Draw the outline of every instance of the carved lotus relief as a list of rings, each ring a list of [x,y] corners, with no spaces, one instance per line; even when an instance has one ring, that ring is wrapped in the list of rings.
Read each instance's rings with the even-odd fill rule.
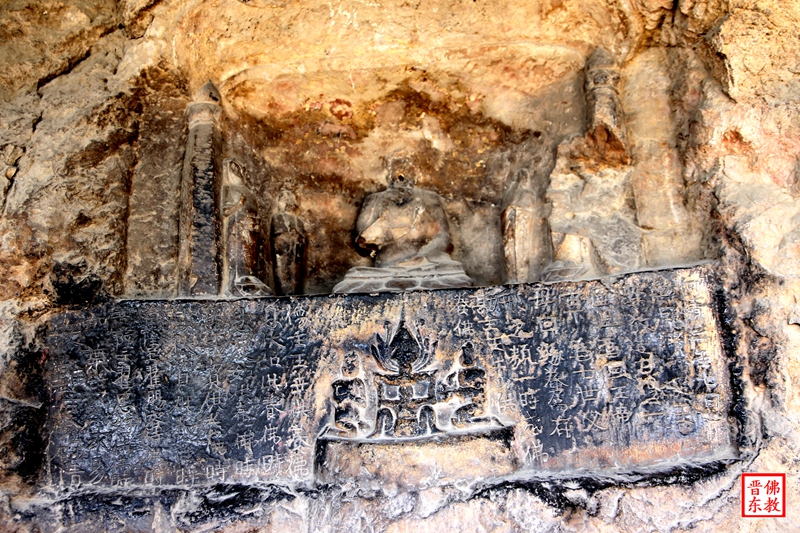
[[[413,440],[438,438],[448,435],[482,434],[507,427],[497,417],[490,414],[486,388],[487,384],[486,369],[476,358],[472,344],[467,342],[462,346],[445,371],[436,364],[434,354],[438,343],[414,333],[402,322],[394,327],[387,327],[383,334],[376,334],[368,358],[350,352],[344,357],[339,378],[333,382],[331,394],[331,423],[323,433],[323,438],[372,442]]]

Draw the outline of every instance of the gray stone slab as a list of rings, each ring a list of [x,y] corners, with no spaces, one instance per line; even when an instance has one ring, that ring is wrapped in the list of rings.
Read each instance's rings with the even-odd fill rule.
[[[232,483],[311,487],[320,482],[386,482],[418,487],[447,483],[660,473],[679,467],[736,459],[727,412],[732,399],[709,268],[631,274],[612,280],[372,295],[345,295],[224,301],[123,301],[52,318],[47,338],[51,403],[45,487],[60,492],[122,491]]]

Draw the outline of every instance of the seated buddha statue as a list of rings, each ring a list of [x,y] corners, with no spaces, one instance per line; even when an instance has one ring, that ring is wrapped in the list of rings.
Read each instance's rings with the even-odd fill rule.
[[[402,291],[402,290],[452,288],[470,286],[472,282],[465,272],[461,263],[451,259],[452,244],[447,215],[441,197],[434,192],[415,187],[416,172],[407,159],[393,160],[389,167],[389,187],[385,190],[369,195],[362,205],[356,224],[356,246],[368,252],[374,260],[374,267],[355,267],[350,269],[343,280],[333,290],[338,293]]]

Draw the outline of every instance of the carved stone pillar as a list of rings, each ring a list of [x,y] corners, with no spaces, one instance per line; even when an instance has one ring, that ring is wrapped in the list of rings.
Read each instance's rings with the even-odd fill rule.
[[[219,294],[220,274],[220,263],[218,242],[220,169],[219,158],[221,138],[219,124],[221,96],[213,83],[208,82],[197,93],[194,100],[186,109],[189,126],[181,183],[181,197],[179,251],[179,296],[210,296]]]
[[[244,184],[246,169],[233,159],[225,159],[224,166],[222,196],[222,206],[224,245],[224,270],[223,283],[225,296],[265,296],[273,293],[258,277],[258,264],[263,248],[261,234],[261,225],[256,203],[251,192]]]
[[[626,139],[623,110],[620,102],[619,89],[620,72],[615,59],[607,50],[598,47],[588,59],[586,67],[585,89],[587,110],[587,140],[604,160],[615,163],[627,164],[630,160]]]

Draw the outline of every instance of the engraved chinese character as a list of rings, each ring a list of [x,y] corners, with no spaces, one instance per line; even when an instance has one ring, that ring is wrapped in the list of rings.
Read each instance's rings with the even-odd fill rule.
[[[550,455],[543,451],[543,443],[538,439],[533,439],[532,443],[528,445],[525,455],[526,462],[529,464],[535,464],[537,463],[542,464],[548,462]]]
[[[562,353],[556,345],[552,344],[541,344],[537,349],[537,350],[541,363],[547,367],[553,368],[559,366],[563,361],[563,357]]]
[[[561,415],[551,421],[555,424],[553,431],[549,434],[552,435],[562,436],[568,438],[572,438],[572,420]]]
[[[594,429],[605,431],[609,429],[609,424],[608,413],[604,410],[600,411],[595,409],[592,409],[578,413],[578,429],[582,432],[588,432]]]
[[[528,407],[533,410],[537,407],[538,399],[535,395],[539,392],[535,389],[530,389],[523,392],[519,393],[519,405],[522,407]]]
[[[272,390],[277,390],[278,387],[284,383],[284,374],[270,373],[269,374],[261,376],[261,384],[262,388],[268,388]]]
[[[453,330],[456,335],[462,338],[470,338],[475,335],[475,331],[470,321],[463,321],[459,320]]]
[[[539,316],[541,317],[536,317],[537,325],[543,339],[551,337],[556,335],[558,329],[558,325],[557,318],[553,316]]]
[[[598,399],[600,390],[599,388],[590,384],[583,385],[578,385],[577,388],[579,397],[583,405],[587,403],[596,401]]]
[[[590,362],[594,363],[594,354],[590,351],[581,338],[571,340],[567,348],[572,352],[574,360],[581,363]]]
[[[236,446],[241,449],[245,450],[249,457],[253,455],[252,444],[254,435],[253,432],[248,430],[244,432],[237,435]]]
[[[619,347],[611,337],[603,337],[598,339],[596,345],[596,350],[597,354],[607,359],[613,359],[619,356],[621,352]]]
[[[309,476],[310,472],[308,466],[308,460],[304,457],[298,455],[294,455],[289,461],[289,471],[291,476],[295,478],[305,478]]]
[[[636,364],[637,371],[639,376],[645,377],[652,376],[657,366],[657,359],[653,353],[648,352],[639,359]]]
[[[512,345],[506,353],[506,360],[508,365],[516,372],[523,374],[529,374],[530,372],[531,354],[529,345]]]
[[[310,446],[306,438],[307,436],[304,428],[298,424],[294,424],[289,427],[289,437],[286,443],[287,447],[291,450],[295,450],[300,448]]]

